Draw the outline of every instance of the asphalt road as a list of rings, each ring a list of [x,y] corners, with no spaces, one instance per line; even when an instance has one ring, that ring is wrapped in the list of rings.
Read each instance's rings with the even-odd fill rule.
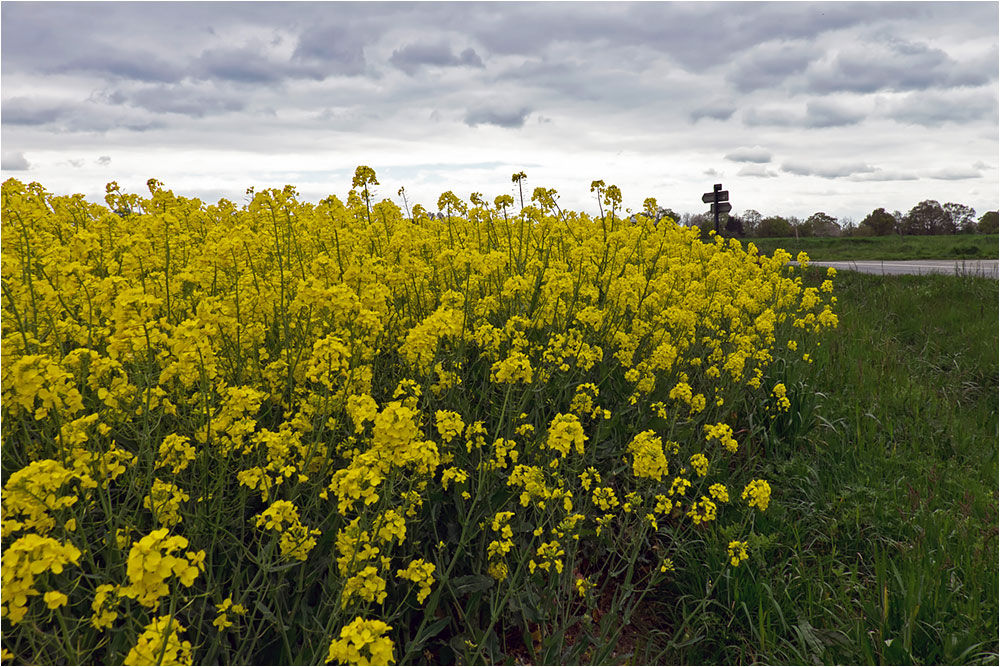
[[[934,273],[954,275],[958,274],[971,275],[989,278],[1000,279],[998,272],[998,260],[867,260],[845,261],[810,261],[810,266],[833,267],[839,270],[851,270],[869,274],[896,275],[906,274],[915,275],[923,275]]]

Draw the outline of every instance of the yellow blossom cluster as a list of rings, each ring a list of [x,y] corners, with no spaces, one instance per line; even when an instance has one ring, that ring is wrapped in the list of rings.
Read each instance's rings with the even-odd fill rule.
[[[129,651],[124,661],[124,665],[192,665],[192,644],[188,641],[181,641],[179,635],[186,629],[170,616],[160,616],[154,618],[139,637],[136,645]]]
[[[182,556],[173,554],[188,546],[188,540],[180,535],[168,536],[168,529],[162,528],[152,532],[133,543],[128,555],[126,571],[130,584],[121,590],[121,595],[135,599],[140,605],[155,609],[159,599],[171,593],[167,584],[167,578],[176,577],[184,587],[190,587],[204,568],[205,551],[201,550],[197,552],[188,551]]]
[[[339,638],[330,643],[326,664],[335,661],[341,664],[352,665],[388,665],[394,663],[394,641],[385,635],[393,628],[380,620],[367,620],[359,617],[342,629]]]

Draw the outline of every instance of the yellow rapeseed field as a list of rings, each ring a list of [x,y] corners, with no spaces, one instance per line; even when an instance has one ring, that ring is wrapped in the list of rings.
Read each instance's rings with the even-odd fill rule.
[[[508,196],[464,202],[449,191],[436,203],[442,217],[375,199],[376,173],[360,166],[345,203],[334,195],[315,204],[300,202],[293,187],[254,193],[246,206],[181,198],[151,179],[147,198],[108,186],[107,207],[10,179],[2,185],[2,611],[4,660],[22,663],[167,664],[498,662],[518,656],[540,662],[599,660],[588,647],[613,643],[633,610],[686,569],[717,563],[737,574],[753,566],[753,517],[780,496],[780,480],[759,479],[758,463],[741,441],[748,413],[776,415],[789,409],[791,368],[807,362],[820,332],[837,324],[830,280],[808,289],[782,250],[767,258],[733,240],[700,241],[697,231],[639,214],[633,222],[619,216],[620,192],[595,181],[601,216],[560,210],[555,191],[538,188],[523,210]]]

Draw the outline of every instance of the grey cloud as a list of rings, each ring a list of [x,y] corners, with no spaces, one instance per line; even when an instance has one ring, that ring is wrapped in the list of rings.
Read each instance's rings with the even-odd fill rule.
[[[780,84],[792,75],[802,72],[818,54],[816,48],[807,44],[783,44],[777,45],[765,44],[759,49],[754,50],[741,58],[736,66],[727,76],[727,81],[743,93],[765,88],[772,88]]]
[[[784,109],[766,108],[757,109],[751,108],[743,112],[742,119],[744,124],[750,126],[792,126],[802,124],[803,120],[800,116]]]
[[[293,59],[302,62],[310,62],[321,66],[325,75],[356,75],[364,73],[366,66],[364,51],[365,42],[356,31],[351,30],[345,26],[335,25],[327,25],[311,28],[302,33],[293,54]]]
[[[810,176],[832,179],[848,177],[856,174],[871,173],[876,171],[874,167],[861,163],[845,164],[833,166],[826,165],[816,166],[808,165],[801,162],[788,162],[781,165],[782,171],[795,175]]]
[[[838,105],[823,101],[808,103],[805,125],[813,128],[836,127],[856,124],[866,117],[864,113],[842,107]]]
[[[297,78],[308,78],[317,80],[324,78],[321,70],[318,66],[301,63],[277,62],[269,59],[260,48],[249,45],[241,48],[231,49],[214,49],[203,52],[195,64],[203,78],[216,78],[237,83],[258,84],[272,84],[290,77]]]
[[[247,107],[247,101],[244,96],[236,94],[227,95],[216,92],[202,92],[189,86],[179,85],[153,86],[131,91],[115,91],[108,96],[109,101],[116,104],[125,104],[158,114],[171,113],[197,118],[224,113],[241,111]]]
[[[839,53],[832,63],[814,69],[809,75],[808,90],[823,93],[838,91],[869,93],[881,90],[894,91],[920,90],[937,87],[973,86],[985,84],[997,78],[996,61],[990,67],[981,62],[974,64],[957,62],[942,50],[919,43],[887,39],[886,41],[870,43]]]
[[[111,164],[111,158],[108,156],[100,156],[96,161],[97,164],[101,166],[107,166]]]
[[[69,110],[69,106],[62,104],[53,104],[33,98],[23,97],[12,97],[2,101],[2,124],[7,125],[44,125],[54,122],[64,116]]]
[[[3,151],[0,155],[0,169],[11,171],[24,171],[30,169],[30,165],[22,152],[16,151]]]
[[[153,54],[143,51],[130,52],[117,49],[102,48],[86,55],[52,67],[48,71],[56,73],[63,73],[76,71],[89,72],[110,77],[148,82],[164,83],[179,81],[183,76],[182,69],[158,58]]]
[[[892,119],[901,123],[921,125],[927,127],[937,126],[947,122],[964,123],[987,120],[996,125],[998,121],[998,104],[996,88],[980,90],[946,93],[928,92],[911,94],[891,106],[886,113]]]
[[[579,3],[568,13],[560,3],[499,3],[480,6],[481,18],[475,22],[450,16],[456,29],[469,30],[474,38],[497,54],[540,55],[559,42],[581,45],[619,45],[642,46],[665,54],[689,70],[697,72],[731,61],[747,49],[766,41],[811,40],[823,33],[888,18],[913,15],[913,8],[899,3],[755,3],[751,4],[709,3]],[[720,38],[713,48],[705,48],[706,39],[713,35]]]
[[[752,148],[746,147],[738,148],[723,157],[728,160],[736,162],[767,163],[773,158],[771,152],[763,148],[757,146]]]
[[[703,118],[726,121],[736,112],[736,107],[730,104],[722,103],[718,103],[697,108],[689,115],[693,123]]]
[[[494,125],[506,128],[519,128],[523,126],[527,117],[531,110],[526,108],[522,108],[518,110],[505,110],[489,109],[469,110],[466,114],[464,121],[467,125],[474,127],[481,124],[490,125]]]
[[[807,102],[805,113],[791,111],[787,109],[777,108],[752,108],[745,111],[742,118],[744,124],[751,127],[764,126],[815,128],[838,127],[858,124],[866,115],[862,112],[850,109],[825,101]]]
[[[460,66],[483,68],[484,64],[479,55],[471,48],[467,48],[458,55],[455,55],[450,46],[441,42],[432,44],[413,43],[393,51],[389,61],[394,66],[410,75],[414,74],[421,66],[455,67]]]

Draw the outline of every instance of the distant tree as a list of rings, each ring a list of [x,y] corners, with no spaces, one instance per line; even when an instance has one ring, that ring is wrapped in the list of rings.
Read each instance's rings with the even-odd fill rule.
[[[949,202],[943,205],[943,209],[950,219],[951,233],[955,233],[959,232],[964,234],[976,232],[976,225],[975,210],[971,207],[962,204]]]
[[[894,210],[892,214],[895,224],[894,230],[901,236],[904,234],[904,230],[905,216],[902,212],[898,210]]]
[[[792,236],[794,232],[792,224],[785,218],[778,216],[770,216],[761,220],[757,228],[757,236],[762,237],[785,237]]]
[[[810,216],[805,222],[803,227],[809,230],[810,235],[827,237],[840,235],[841,230],[835,218],[823,212],[817,212]]]
[[[761,222],[762,218],[761,214],[757,210],[750,209],[743,211],[742,219],[745,235],[752,236],[757,235],[757,229]]]
[[[894,232],[896,225],[896,219],[893,215],[888,213],[883,207],[876,209],[861,221],[860,227],[868,229],[872,235],[879,236],[889,235]]]
[[[666,218],[669,218],[675,222],[680,223],[682,216],[670,208],[658,207],[656,214],[656,219],[658,222]]]
[[[801,236],[809,236],[811,231],[804,226],[803,221],[795,216],[790,216],[786,219],[791,226],[792,232],[797,239]]]
[[[745,234],[745,230],[743,222],[740,217],[732,214],[724,214],[720,216],[720,224],[722,224],[722,220],[724,217],[724,230],[728,235],[743,237]]]
[[[930,235],[948,233],[951,228],[951,218],[936,200],[926,200],[914,206],[904,218],[903,227],[904,233],[915,235]]]
[[[998,215],[998,211],[988,211],[981,216],[978,222],[977,229],[979,233],[988,234],[998,234],[998,220],[1000,220],[1000,215]]]
[[[856,236],[857,226],[853,218],[849,216],[843,216],[838,222],[843,236]]]
[[[708,213],[700,213],[696,214],[685,214],[686,222],[686,226],[692,227],[696,227],[700,230],[702,238],[708,238],[710,231],[714,230],[714,219],[712,215]]]

